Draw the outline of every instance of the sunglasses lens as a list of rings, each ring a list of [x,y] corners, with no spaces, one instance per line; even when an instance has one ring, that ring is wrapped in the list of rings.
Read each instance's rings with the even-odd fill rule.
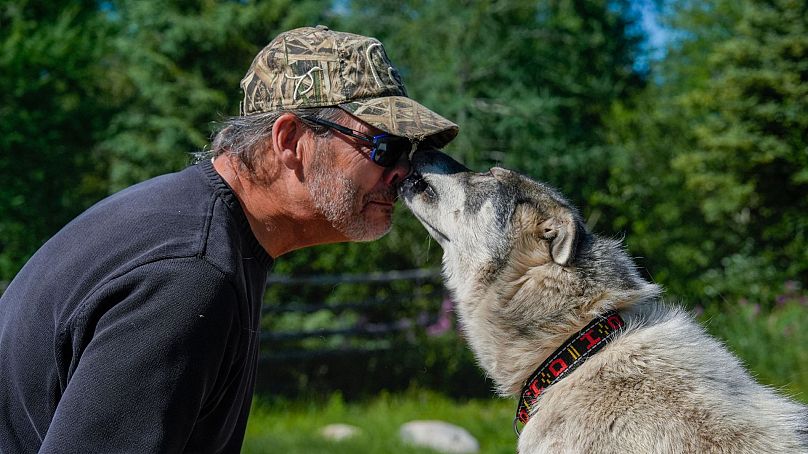
[[[385,136],[377,139],[375,150],[372,155],[373,161],[377,164],[384,167],[393,167],[397,162],[402,154],[407,154],[411,151],[412,145],[409,139],[403,137],[393,136]]]

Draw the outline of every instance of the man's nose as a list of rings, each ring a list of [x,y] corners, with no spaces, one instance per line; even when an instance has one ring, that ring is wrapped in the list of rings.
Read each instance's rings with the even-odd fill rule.
[[[385,184],[389,186],[393,186],[398,184],[411,172],[411,166],[408,154],[402,152],[402,155],[393,167],[385,169],[384,175],[383,176]]]

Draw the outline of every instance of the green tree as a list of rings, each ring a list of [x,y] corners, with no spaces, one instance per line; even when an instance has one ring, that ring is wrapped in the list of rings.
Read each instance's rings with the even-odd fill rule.
[[[316,23],[330,11],[326,2],[284,0],[236,2],[174,0],[157,2],[146,2],[135,0],[108,1],[109,19],[117,32],[112,44],[114,52],[110,62],[112,79],[111,94],[120,109],[109,120],[109,126],[104,139],[97,147],[112,159],[109,178],[111,189],[116,190],[158,174],[181,169],[189,162],[192,153],[203,149],[207,144],[216,120],[238,113],[238,104],[241,99],[239,83],[257,51],[283,30]]]
[[[0,2],[0,179],[3,183],[0,187],[0,281],[9,281],[26,260],[45,240],[84,208],[106,193],[104,176],[106,163],[91,152],[105,128],[105,120],[110,112],[104,98],[106,71],[100,63],[108,48],[109,30],[94,1],[74,2],[33,1],[13,2]]]
[[[687,190],[701,194],[699,208],[707,225],[724,233],[722,253],[725,258],[713,284],[720,290],[719,282],[732,273],[754,273],[761,266],[780,271],[785,278],[805,278],[808,268],[808,125],[808,5],[798,0],[754,1],[746,3],[730,38],[718,44],[707,57],[706,63],[711,70],[710,79],[683,96],[683,102],[690,118],[695,120],[693,129],[694,147],[679,154],[671,164],[684,175]]]
[[[808,45],[806,4],[796,1],[715,1],[707,2],[672,2],[668,17],[675,38],[665,60],[658,66],[658,85],[648,90],[645,101],[615,111],[611,142],[622,145],[624,153],[615,153],[609,196],[601,200],[623,214],[614,218],[629,234],[657,278],[680,295],[694,300],[751,298],[769,302],[787,279],[805,282],[808,265],[806,242],[808,187],[806,180],[808,114],[805,109],[808,99]]]

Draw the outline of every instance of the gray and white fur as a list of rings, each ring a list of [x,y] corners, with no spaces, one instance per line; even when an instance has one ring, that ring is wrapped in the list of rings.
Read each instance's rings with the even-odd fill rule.
[[[517,396],[524,382],[551,352],[600,313],[617,309],[627,324],[615,340],[541,395],[536,412],[522,430],[518,443],[519,453],[808,453],[808,409],[756,382],[722,343],[708,335],[687,311],[663,303],[659,286],[643,280],[620,242],[588,233],[577,210],[554,189],[509,170],[494,167],[488,173],[474,173],[441,152],[417,152],[413,157],[413,174],[401,185],[400,196],[443,249],[444,282],[455,298],[460,324],[479,363],[503,395]]]

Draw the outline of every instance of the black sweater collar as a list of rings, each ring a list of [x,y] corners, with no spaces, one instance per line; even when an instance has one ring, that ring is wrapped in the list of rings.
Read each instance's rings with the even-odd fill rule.
[[[245,250],[253,255],[253,256],[262,265],[268,269],[272,266],[274,260],[259,243],[252,230],[245,214],[235,194],[232,189],[213,167],[211,161],[206,160],[198,164],[203,173],[209,180],[218,196],[223,200],[230,210],[233,215],[233,217],[241,232],[246,245]]]

